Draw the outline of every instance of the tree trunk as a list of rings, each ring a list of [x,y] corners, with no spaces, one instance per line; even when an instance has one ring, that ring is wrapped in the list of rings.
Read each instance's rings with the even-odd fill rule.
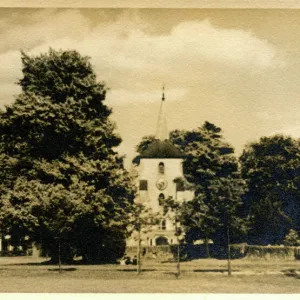
[[[62,273],[62,269],[61,258],[61,244],[59,239],[58,244],[58,255],[59,269],[59,273]]]
[[[180,269],[180,241],[178,237],[177,240],[178,245],[177,250],[177,275],[176,275],[178,279],[180,276],[180,272],[181,274]]]
[[[227,227],[227,239],[228,255],[228,276],[231,276],[232,271],[231,268],[231,256],[230,249],[231,251],[230,244],[230,240],[229,227]]]
[[[139,229],[138,234],[138,240],[137,255],[137,274],[139,275],[141,272],[141,232]]]
[[[206,237],[205,236],[205,240],[206,254],[207,258],[210,258],[210,253],[208,241],[210,240]]]

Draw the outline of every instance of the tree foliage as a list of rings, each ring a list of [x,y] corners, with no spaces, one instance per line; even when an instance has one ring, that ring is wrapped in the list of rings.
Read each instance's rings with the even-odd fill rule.
[[[185,154],[185,158],[183,164],[184,174],[188,181],[195,185],[195,196],[193,200],[188,202],[183,206],[185,215],[187,229],[191,239],[204,238],[206,241],[218,234],[216,241],[221,241],[225,234],[223,229],[230,225],[231,230],[235,231],[237,238],[239,235],[235,229],[242,228],[243,219],[238,217],[239,212],[239,208],[242,204],[241,197],[245,190],[244,182],[240,178],[238,162],[233,154],[234,150],[229,144],[225,142],[222,136],[221,129],[213,124],[206,122],[196,130],[190,131],[182,131],[177,130],[171,133],[171,139],[175,145],[179,146]]]
[[[245,200],[251,223],[251,229],[249,233],[249,242],[263,244],[280,244],[285,236],[292,227],[299,232],[300,228],[300,196],[299,192],[300,182],[300,169],[299,140],[295,140],[290,137],[286,137],[281,135],[276,135],[271,137],[263,137],[258,141],[247,146],[240,159],[242,166],[242,174],[248,185],[249,189],[245,196]]]
[[[285,236],[284,241],[284,245],[289,246],[298,246],[300,243],[300,239],[298,234],[296,230],[291,229],[287,235]]]
[[[88,57],[83,57],[75,51],[57,51],[50,49],[48,53],[32,57],[22,52],[23,78],[18,81],[23,91],[12,105],[1,111],[0,131],[1,179],[0,219],[3,232],[18,231],[30,235],[32,239],[41,243],[44,248],[51,252],[52,258],[56,256],[58,240],[63,240],[74,253],[80,254],[88,261],[107,261],[122,255],[122,248],[125,244],[126,229],[129,222],[127,216],[131,209],[134,196],[134,187],[131,178],[124,168],[122,158],[112,149],[122,141],[114,132],[115,126],[108,118],[112,111],[103,103],[107,89],[104,83],[98,83]]]

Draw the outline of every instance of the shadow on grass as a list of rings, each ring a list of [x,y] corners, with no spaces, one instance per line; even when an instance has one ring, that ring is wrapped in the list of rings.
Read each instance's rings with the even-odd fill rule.
[[[76,268],[61,268],[63,269],[60,271],[64,272],[75,271],[78,269]],[[48,269],[48,271],[51,271],[58,272],[61,270],[59,268],[55,268],[53,269]]]
[[[163,274],[170,275],[174,275],[172,276],[178,277],[178,273],[173,271],[164,271]],[[185,271],[181,271],[181,274],[186,273]]]
[[[115,271],[122,272],[137,272],[137,270],[135,269],[119,269]],[[141,272],[150,272],[157,271],[157,269],[142,269]]]
[[[13,264],[8,264],[11,266],[41,266],[46,264],[43,263],[17,263]]]
[[[206,273],[211,273],[209,272],[218,273],[227,273],[228,271],[228,269],[197,269],[193,270],[193,272]],[[240,270],[232,270],[232,272],[240,272]]]
[[[290,277],[292,277],[296,279],[300,279],[300,270],[292,269],[288,269],[280,271],[283,272],[284,275]]]
[[[10,264],[8,265],[15,266],[54,266],[59,264],[57,263],[55,263],[50,260],[46,260],[48,261],[37,262],[33,262],[19,263]],[[108,265],[110,264],[115,265],[119,265],[119,263],[118,262],[102,263],[103,262],[88,263],[81,260],[79,261],[75,261],[67,263],[63,263],[63,265],[72,265],[76,266],[93,265]]]
[[[15,266],[36,266],[53,265],[58,265],[52,262],[50,261],[52,260],[46,260],[48,261],[34,262],[23,262],[11,264],[8,265]]]

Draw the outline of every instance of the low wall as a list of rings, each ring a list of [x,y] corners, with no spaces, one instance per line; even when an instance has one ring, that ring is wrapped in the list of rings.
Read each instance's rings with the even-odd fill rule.
[[[166,261],[173,260],[174,256],[174,246],[172,245],[165,245],[161,246],[142,246],[141,249],[141,254],[143,258],[148,260],[152,260]],[[137,249],[136,245],[131,247],[127,247],[126,250],[126,254],[132,258],[133,257],[138,254],[137,253]]]
[[[240,258],[251,259],[262,259],[266,260],[273,259],[284,259],[289,260],[300,259],[300,247],[278,246],[261,246],[242,244],[233,244],[231,247],[231,258],[236,259]],[[148,260],[171,261],[176,259],[178,250],[177,245],[168,245],[164,246],[152,246],[142,247],[141,253],[143,258]],[[205,245],[194,245],[186,244],[180,246],[180,254],[181,260],[190,260],[194,259],[207,258]],[[226,259],[228,254],[227,251],[228,251],[227,247],[215,245],[210,245],[209,249],[210,251],[210,257],[220,259]],[[133,257],[137,254],[137,247],[127,247],[126,252],[128,256]]]
[[[178,254],[178,245],[165,245],[163,246],[142,246],[141,252],[142,258],[149,260],[168,261],[172,261],[177,260]],[[207,258],[206,247],[205,245],[182,244],[184,245],[180,245],[180,256],[181,260],[190,260],[194,259]],[[223,247],[211,245],[209,247],[210,257],[222,259],[223,258],[227,258],[227,247]],[[130,256],[131,258],[137,255],[137,246],[126,247],[126,255]],[[244,251],[241,255],[241,247],[231,250],[231,254],[232,258],[239,258],[244,256]]]
[[[244,254],[245,258],[252,259],[263,259],[267,260],[272,259],[278,259],[283,260],[281,259],[294,260],[296,257],[296,253],[297,247],[281,246],[265,246],[247,245],[243,245],[244,249],[244,250],[240,252],[244,252]],[[241,250],[241,245],[233,245],[232,248],[236,250],[237,253],[240,248]]]
[[[12,251],[2,250],[4,251],[0,251],[0,256],[6,257],[7,256],[27,256],[31,254],[27,252],[29,251],[19,250]]]
[[[295,259],[300,260],[300,247],[296,247],[294,252],[295,258]]]

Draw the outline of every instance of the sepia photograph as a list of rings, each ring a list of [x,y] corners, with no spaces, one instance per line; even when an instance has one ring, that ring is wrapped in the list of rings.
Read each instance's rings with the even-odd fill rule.
[[[125,5],[84,6],[58,5],[0,6],[0,293],[57,293],[262,294],[299,294],[300,290],[300,5],[291,7],[209,6]]]

